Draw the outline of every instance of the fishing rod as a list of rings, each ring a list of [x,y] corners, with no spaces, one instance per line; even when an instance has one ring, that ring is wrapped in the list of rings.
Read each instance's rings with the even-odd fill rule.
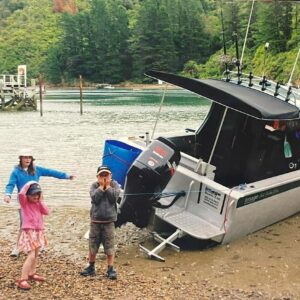
[[[237,74],[238,80],[238,84],[241,84],[242,82],[241,77],[242,73],[241,70],[241,66],[239,58],[239,53],[238,40],[238,36],[237,32],[234,32],[233,35],[235,43],[236,57],[236,61],[235,63],[237,67]]]
[[[223,50],[224,56],[225,68],[226,80],[227,82],[230,81],[229,74],[230,72],[228,68],[227,57],[227,53],[225,37],[224,16],[223,18],[223,4],[222,0],[220,0],[221,16],[222,31],[223,41]]]
[[[266,62],[267,54],[270,44],[267,42],[266,42],[264,47],[264,51],[263,66],[263,71],[262,80],[258,83],[262,86],[261,90],[264,91],[266,90],[267,86],[271,85],[269,84],[271,83],[268,83],[265,73],[266,73]]]
[[[300,52],[300,48],[299,48],[294,64],[292,70],[289,80],[287,84],[288,89],[285,101],[288,102],[290,100],[290,96],[292,93],[292,83],[291,85],[292,80],[295,70],[298,60]]]
[[[289,80],[287,84],[288,87],[292,86],[291,85],[292,80],[295,70],[299,57],[300,53],[300,46],[294,63],[291,73]]]
[[[233,29],[233,33],[232,35],[235,45],[236,57],[235,64],[237,68],[237,79],[238,79],[237,83],[240,84],[242,83],[241,76],[242,75],[240,66],[241,66],[240,62],[239,51],[238,39],[237,24],[237,19],[234,18],[234,10],[236,3],[233,3],[232,6],[232,19],[235,25]]]
[[[248,23],[245,36],[244,40],[244,44],[243,45],[241,58],[240,62],[241,68],[242,69],[243,58],[245,49],[246,43],[248,36],[248,34],[249,30],[252,17],[252,15],[254,7],[255,0],[253,0],[248,21]]]

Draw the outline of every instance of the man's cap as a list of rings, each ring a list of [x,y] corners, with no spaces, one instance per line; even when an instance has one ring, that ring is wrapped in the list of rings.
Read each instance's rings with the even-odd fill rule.
[[[103,166],[105,165],[98,167],[97,171],[97,175],[98,175],[105,172],[110,174],[112,173],[109,167],[107,166]]]
[[[25,156],[29,156],[33,157],[33,151],[31,149],[27,148],[22,148],[24,149],[20,149],[19,152],[19,157]]]
[[[41,186],[37,183],[33,183],[33,185],[32,183],[27,191],[26,195],[33,195],[39,193],[43,192],[42,191]]]

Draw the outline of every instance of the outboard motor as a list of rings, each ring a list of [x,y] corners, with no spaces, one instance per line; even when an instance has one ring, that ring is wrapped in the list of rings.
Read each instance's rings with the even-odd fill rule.
[[[173,143],[165,138],[160,137],[156,140],[152,141],[148,148],[139,155],[128,171],[125,183],[124,196],[120,204],[120,212],[115,226],[120,226],[127,222],[132,222],[138,227],[142,228],[147,226],[153,209],[152,207],[160,198],[161,193],[164,189],[174,174],[175,170],[179,163],[181,156],[179,151]]]

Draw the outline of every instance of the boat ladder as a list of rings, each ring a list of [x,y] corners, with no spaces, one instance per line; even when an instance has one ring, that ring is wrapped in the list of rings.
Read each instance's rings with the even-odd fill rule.
[[[183,230],[177,229],[176,231],[167,238],[166,239],[161,236],[155,232],[153,232],[153,236],[155,240],[161,243],[152,250],[150,250],[140,244],[139,246],[141,250],[145,252],[148,256],[148,258],[155,259],[156,259],[163,262],[166,260],[164,258],[158,255],[166,246],[170,246],[173,249],[178,252],[180,251],[180,247],[172,243],[172,242],[178,238],[180,238],[186,234],[182,231]]]

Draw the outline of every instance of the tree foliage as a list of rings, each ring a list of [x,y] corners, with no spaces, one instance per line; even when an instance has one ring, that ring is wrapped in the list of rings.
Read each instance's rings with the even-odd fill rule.
[[[2,27],[0,33],[0,67],[2,72],[5,71],[14,74],[16,73],[17,65],[22,64],[26,64],[28,67],[28,77],[36,77],[39,73],[43,73],[42,67],[43,63],[47,56],[49,46],[56,44],[59,39],[61,32],[60,26],[58,25],[59,17],[61,17],[50,12],[52,8],[48,0],[29,0],[25,2],[22,10],[20,7],[7,17],[6,22],[6,26]],[[11,1],[6,1],[11,3]]]
[[[178,0],[76,0],[78,13],[74,15],[53,13],[51,0],[1,0],[0,5],[0,73],[4,72],[15,73],[18,64],[27,64],[29,73],[27,77],[36,77],[42,73],[49,82],[57,84],[69,84],[77,80],[81,74],[86,81],[116,83],[127,80],[144,81],[144,71],[151,69],[158,69],[171,72],[179,72],[196,77],[219,77],[225,67],[224,63],[222,35],[221,12],[222,10],[224,24],[225,46],[227,53],[226,61],[229,68],[235,68],[234,61],[241,57],[252,1]],[[300,45],[300,4],[294,4],[290,1],[271,0],[273,1],[256,1],[243,54],[243,71],[261,73],[264,58],[266,57],[266,74],[275,79],[285,80],[289,73]],[[264,46],[267,41],[271,45],[266,56]],[[299,68],[296,68],[295,79],[299,78]]]

